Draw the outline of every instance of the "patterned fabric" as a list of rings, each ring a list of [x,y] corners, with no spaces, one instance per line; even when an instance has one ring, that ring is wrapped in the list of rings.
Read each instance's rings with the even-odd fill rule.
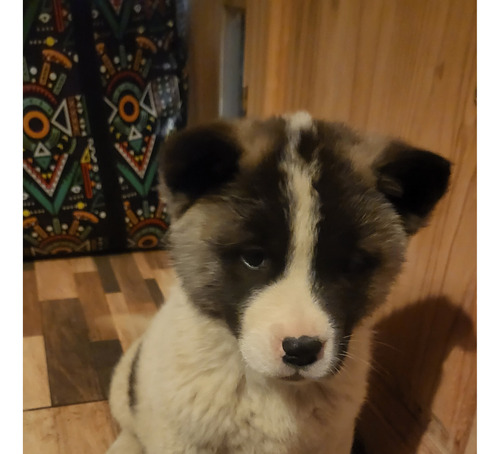
[[[184,73],[184,46],[177,35],[175,25],[175,2],[166,0],[160,1],[97,0],[86,2],[62,0],[31,0],[24,3],[24,74],[23,134],[24,202],[24,257],[37,257],[155,247],[160,245],[168,226],[168,217],[164,206],[159,202],[156,189],[157,151],[164,136],[185,124],[186,79]]]

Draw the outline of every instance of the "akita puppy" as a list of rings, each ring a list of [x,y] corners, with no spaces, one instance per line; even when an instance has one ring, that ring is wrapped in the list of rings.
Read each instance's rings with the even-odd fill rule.
[[[365,398],[370,358],[370,336],[373,312],[384,300],[403,263],[409,237],[421,227],[447,188],[451,165],[446,159],[395,140],[366,136],[340,124],[314,120],[305,112],[262,121],[221,121],[179,132],[166,141],[160,157],[160,178],[171,216],[169,243],[176,280],[170,296],[139,340],[126,352],[115,371],[110,393],[111,410],[122,429],[109,454],[350,454],[356,418]]]

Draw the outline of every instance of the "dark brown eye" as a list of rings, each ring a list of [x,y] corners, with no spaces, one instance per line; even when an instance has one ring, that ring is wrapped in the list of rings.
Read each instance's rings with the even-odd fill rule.
[[[252,270],[256,270],[260,268],[264,265],[265,261],[265,255],[263,249],[255,247],[256,248],[250,248],[244,251],[240,256],[242,261],[248,268]]]
[[[376,257],[371,255],[364,251],[356,251],[348,259],[344,270],[348,273],[363,273],[368,272],[374,269],[377,265],[378,261]]]

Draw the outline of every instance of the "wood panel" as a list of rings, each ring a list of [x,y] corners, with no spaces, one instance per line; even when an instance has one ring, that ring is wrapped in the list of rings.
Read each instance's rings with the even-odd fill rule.
[[[170,290],[175,278],[174,275],[173,269],[160,269],[154,270],[155,279],[158,285],[163,297],[163,301],[167,301],[170,295]]]
[[[27,411],[23,412],[23,453],[57,454],[61,453],[58,446],[59,435],[55,425],[54,412],[58,410],[49,408],[35,411]]]
[[[59,259],[55,260],[47,260],[35,262],[34,266],[35,268],[38,293],[40,300],[45,300],[71,298],[77,298],[77,292],[72,269],[70,262],[66,259]]]
[[[24,452],[56,453],[105,452],[116,432],[116,426],[110,416],[106,401],[113,369],[122,353],[146,328],[158,305],[163,301],[162,292],[169,292],[172,271],[167,253],[163,251],[133,253],[118,260],[106,256],[50,260],[23,264],[24,307],[23,370]],[[79,298],[44,299],[56,295],[75,295]],[[129,285],[140,285],[138,292],[130,292]],[[119,280],[128,294],[129,302],[121,291]],[[147,276],[140,276],[145,269]],[[69,288],[64,288],[65,279]]]
[[[221,0],[191,0],[190,5],[190,18],[188,46],[188,56],[187,69],[189,77],[188,125],[195,125],[218,117],[219,111],[220,80],[221,74],[221,34],[223,18],[223,8]]]
[[[103,289],[107,293],[119,292],[121,291],[113,269],[108,256],[97,256],[93,258],[100,277]]]
[[[476,372],[475,340],[476,318],[476,118],[475,98],[476,78],[476,6],[474,0],[315,0],[255,0],[247,3],[245,81],[248,88],[248,112],[250,116],[263,116],[304,109],[321,118],[344,121],[364,130],[402,137],[418,146],[435,151],[453,161],[450,191],[439,205],[429,226],[412,239],[405,268],[381,314],[369,402],[363,413],[361,424],[370,453],[472,453],[475,426]]]
[[[147,307],[153,314],[156,310],[151,294],[132,256],[125,254],[123,255],[111,256],[110,260],[113,268],[115,270],[118,283],[131,312],[143,313]]]
[[[90,345],[90,349],[93,366],[97,374],[98,379],[102,395],[107,399],[109,395],[109,389],[113,370],[120,358],[123,352],[120,342],[116,339],[91,342]]]
[[[92,257],[80,257],[76,258],[68,259],[70,265],[73,273],[90,272],[97,271],[96,265]]]
[[[117,332],[118,338],[121,344],[123,351],[126,351],[134,341],[136,339],[144,332],[153,314],[149,313],[144,314],[131,314],[124,296],[120,293],[106,294],[107,301],[112,315],[114,325]]]
[[[131,254],[140,272],[141,276],[145,279],[155,278],[154,277],[154,273],[152,268],[149,262],[146,258],[144,253],[140,253],[136,252]]]
[[[63,454],[70,453],[74,454],[103,453],[108,449],[116,436],[118,431],[112,420],[107,402],[91,403],[24,412],[23,417],[23,447],[25,453],[53,454]]]
[[[84,311],[87,326],[89,331],[88,334],[89,340],[94,341],[117,339],[117,335],[116,330],[113,324],[111,315],[104,291],[101,284],[101,278],[97,272],[84,272],[74,274],[78,295]]]
[[[51,405],[51,398],[48,383],[48,376],[44,342],[43,336],[32,336],[23,338],[23,410],[30,409],[48,407]]]
[[[93,367],[86,323],[83,310],[78,299],[42,301],[43,319],[43,331],[45,339],[48,371],[52,402],[54,406],[99,400],[103,399],[97,374]]]
[[[154,279],[146,279],[145,281],[148,287],[154,302],[157,308],[159,308],[165,301],[164,297],[156,280]]]
[[[142,255],[148,263],[151,269],[167,269],[171,267],[170,259],[168,253],[164,250],[158,250],[156,251],[151,251],[142,253]]]
[[[42,334],[41,319],[41,312],[40,305],[38,301],[38,293],[34,268],[32,269],[23,270],[23,336],[36,336]]]

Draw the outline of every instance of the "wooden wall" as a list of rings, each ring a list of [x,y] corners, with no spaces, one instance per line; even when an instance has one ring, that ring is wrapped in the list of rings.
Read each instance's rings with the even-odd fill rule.
[[[372,454],[447,453],[475,453],[476,369],[475,342],[476,306],[476,6],[473,0],[247,0],[245,64],[245,81],[248,91],[248,114],[259,116],[306,108],[317,117],[347,122],[362,129],[395,135],[449,158],[454,164],[450,191],[439,205],[430,225],[412,240],[405,269],[392,294],[379,324],[369,401],[363,412],[360,427]]]
[[[220,84],[221,72],[221,57],[223,21],[223,5],[221,0],[190,0],[188,52],[188,62],[187,67],[189,82],[188,107],[188,126],[193,126],[218,117],[219,109]]]

